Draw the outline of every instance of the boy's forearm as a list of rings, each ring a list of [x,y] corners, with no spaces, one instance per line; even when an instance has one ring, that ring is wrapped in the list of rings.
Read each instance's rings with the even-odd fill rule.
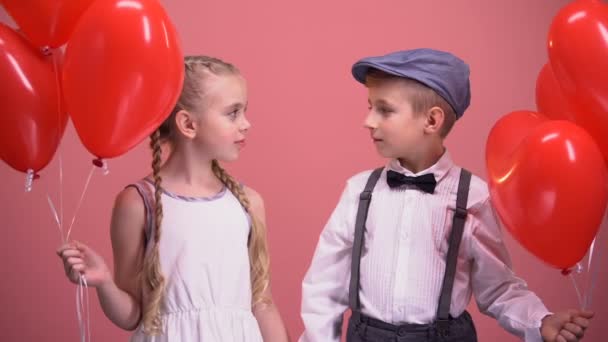
[[[141,316],[141,312],[140,303],[134,299],[132,295],[118,287],[113,280],[101,286],[97,287],[97,292],[100,304],[106,316],[117,326],[125,330],[134,330],[139,324]]]

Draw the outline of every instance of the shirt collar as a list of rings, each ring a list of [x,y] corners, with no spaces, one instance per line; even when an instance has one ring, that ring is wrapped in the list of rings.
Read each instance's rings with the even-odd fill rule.
[[[402,166],[398,159],[392,159],[389,163],[387,167],[389,169],[403,174],[407,176],[418,176],[430,173],[434,174],[436,181],[439,182],[448,172],[454,164],[449,153],[446,149],[442,156],[441,156],[437,162],[430,167],[417,173],[414,173],[407,169]]]

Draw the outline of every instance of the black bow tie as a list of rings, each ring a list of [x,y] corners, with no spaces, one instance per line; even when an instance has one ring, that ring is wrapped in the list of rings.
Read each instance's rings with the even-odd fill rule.
[[[413,185],[425,192],[433,194],[436,186],[436,181],[434,176],[432,173],[426,174],[419,176],[414,177],[406,176],[400,173],[388,169],[387,174],[387,182],[390,188],[394,188],[399,187],[403,185]]]

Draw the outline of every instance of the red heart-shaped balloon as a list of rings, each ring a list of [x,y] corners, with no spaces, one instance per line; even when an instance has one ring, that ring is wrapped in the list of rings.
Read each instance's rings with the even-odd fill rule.
[[[0,92],[2,96],[0,100],[0,107],[2,111],[0,115],[0,158],[16,170],[25,172],[29,169],[37,172],[48,164],[56,151],[65,129],[67,121],[67,113],[62,109],[60,86],[58,78],[53,59],[59,64],[61,57],[60,53],[50,56],[43,56],[39,50],[31,46],[24,37],[5,25],[0,23],[0,74],[3,78],[0,84]]]
[[[608,199],[608,174],[602,154],[590,135],[583,129],[570,122],[561,120],[551,120],[537,113],[526,111],[518,111],[506,115],[497,122],[490,132],[486,147],[486,161],[491,199],[503,224],[525,248],[540,259],[557,268],[564,269],[571,267],[583,258],[598,231]]]
[[[546,63],[538,74],[536,85],[536,103],[538,111],[550,119],[559,120],[566,120],[576,122],[577,115],[574,108],[572,106],[567,100],[560,87],[559,83],[556,79],[553,71],[552,71],[550,63]]]
[[[551,24],[548,40],[548,50],[551,67],[563,93],[574,111],[575,118],[574,122],[586,130],[596,141],[606,160],[608,159],[608,5],[600,1],[594,0],[579,0],[571,3],[560,10]]]
[[[94,2],[81,18],[75,28],[66,49],[63,84],[67,109],[82,143],[95,156],[101,158],[112,158],[125,153],[150,135],[169,115],[178,98],[182,88],[185,69],[177,32],[161,4],[156,0],[105,0]]]
[[[19,27],[29,40],[37,47],[49,46],[53,48],[59,47],[67,42],[75,25],[80,17],[94,0],[0,0],[2,5],[15,21]]]

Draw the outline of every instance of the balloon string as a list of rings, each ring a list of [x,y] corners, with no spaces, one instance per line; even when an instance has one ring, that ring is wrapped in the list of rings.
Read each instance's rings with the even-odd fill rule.
[[[85,184],[80,198],[75,211],[70,225],[67,233],[66,240],[67,241],[69,241],[69,238],[78,212],[83,202],[83,200],[89,186],[90,181],[96,168],[97,167],[93,166],[90,171]]]
[[[572,282],[576,292],[580,308],[581,306],[581,309],[584,305],[583,300],[581,296],[581,292],[580,291],[577,283],[572,272],[571,274],[570,272],[569,276]]]
[[[83,274],[80,274],[79,279],[79,283],[76,290],[76,304],[78,321],[80,333],[80,338],[81,342],[91,341],[90,324],[90,307],[88,291],[88,287],[87,283],[86,278]]]

